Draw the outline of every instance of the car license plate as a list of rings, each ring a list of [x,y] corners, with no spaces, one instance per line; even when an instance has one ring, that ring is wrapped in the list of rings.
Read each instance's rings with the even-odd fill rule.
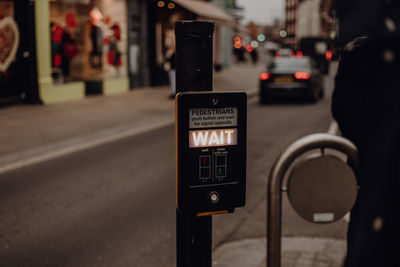
[[[280,82],[291,82],[293,81],[292,77],[285,76],[283,77],[276,77],[274,80],[274,81],[279,83]]]

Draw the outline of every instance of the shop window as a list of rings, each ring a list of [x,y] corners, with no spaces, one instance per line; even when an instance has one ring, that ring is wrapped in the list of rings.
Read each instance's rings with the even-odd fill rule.
[[[15,9],[14,2],[10,1],[0,1],[0,90],[0,98],[16,96],[20,91],[21,86],[19,84],[21,81],[18,74],[21,69],[21,65],[18,60],[17,54],[20,44],[20,29],[14,17],[15,13]]]
[[[103,80],[107,78],[122,77],[127,76],[127,29],[126,0],[57,0],[50,2],[50,19],[51,41],[52,67],[52,73],[55,83],[65,83],[78,80],[89,81]]]
[[[0,2],[0,82],[4,82],[7,78],[9,68],[15,59],[19,43],[19,30],[17,25],[14,19],[14,3],[9,1],[5,2]]]

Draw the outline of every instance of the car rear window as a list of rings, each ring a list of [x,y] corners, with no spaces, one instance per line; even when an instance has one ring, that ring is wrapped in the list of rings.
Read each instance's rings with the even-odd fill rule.
[[[269,65],[269,69],[272,71],[282,72],[283,71],[289,71],[287,72],[296,71],[307,70],[311,68],[310,60],[306,59],[302,59],[294,58],[292,59],[276,59]]]

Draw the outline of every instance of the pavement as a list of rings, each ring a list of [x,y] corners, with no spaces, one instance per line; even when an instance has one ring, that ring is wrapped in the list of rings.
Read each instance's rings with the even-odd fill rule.
[[[135,89],[127,93],[109,96],[100,95],[87,97],[83,100],[67,102],[50,106],[36,105],[17,105],[0,109],[0,124],[3,128],[0,132],[0,174],[26,166],[120,139],[130,137],[154,129],[174,123],[174,101],[170,97],[170,90],[169,86]],[[345,251],[345,241],[332,239],[301,237],[283,237],[283,245],[282,266],[339,266],[343,260]],[[265,236],[260,238],[240,240],[223,244],[214,250],[213,259],[213,266],[227,266],[231,267],[240,266],[254,267],[265,266]],[[251,101],[256,101],[258,82],[258,74],[264,69],[264,65],[237,64],[230,68],[214,73],[214,91],[245,91]]]
[[[341,267],[345,256],[346,245],[346,241],[331,238],[309,237],[282,237],[282,248],[281,267]],[[214,257],[213,264],[214,267],[266,267],[266,238],[252,238],[223,244],[223,245],[215,250],[213,256]]]

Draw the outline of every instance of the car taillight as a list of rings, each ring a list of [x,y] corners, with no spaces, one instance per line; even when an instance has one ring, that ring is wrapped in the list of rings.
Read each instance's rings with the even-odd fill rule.
[[[282,56],[281,53],[277,52],[275,55],[276,58],[280,58]]]
[[[303,55],[302,51],[297,51],[296,54],[297,57],[302,58],[303,56]]]
[[[332,51],[331,50],[327,50],[325,54],[326,60],[330,61],[332,59],[333,55]]]
[[[236,49],[240,49],[242,46],[243,45],[239,42],[235,42],[234,45],[234,46]]]
[[[266,72],[264,72],[259,75],[260,80],[268,80],[270,78],[270,74]]]
[[[296,72],[294,76],[295,76],[296,79],[301,80],[306,80],[310,79],[310,74],[306,72]]]

